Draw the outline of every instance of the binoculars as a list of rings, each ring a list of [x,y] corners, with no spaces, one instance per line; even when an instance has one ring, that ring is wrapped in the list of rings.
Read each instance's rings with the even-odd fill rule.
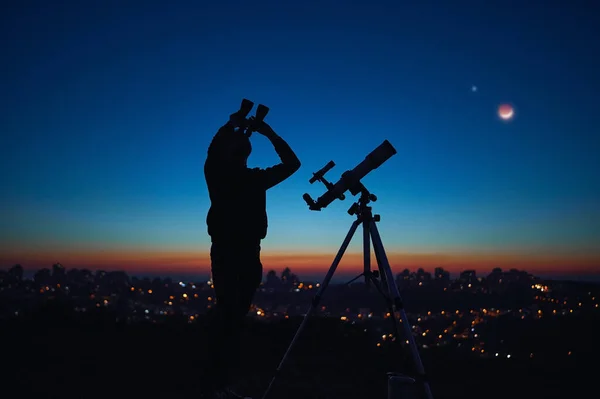
[[[240,128],[245,130],[244,133],[247,137],[251,136],[252,132],[256,130],[254,122],[262,122],[268,113],[269,112],[269,108],[262,104],[258,104],[256,111],[255,116],[251,119],[247,117],[250,112],[254,106],[254,102],[247,99],[243,99],[239,110],[236,114],[241,118],[243,118],[245,123]]]

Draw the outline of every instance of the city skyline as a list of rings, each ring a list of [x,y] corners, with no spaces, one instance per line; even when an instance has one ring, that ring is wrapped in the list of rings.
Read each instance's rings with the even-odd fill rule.
[[[599,61],[592,56],[600,50],[591,16],[576,2],[553,8],[534,3],[515,2],[510,8],[483,4],[456,5],[378,1],[367,7],[340,7],[332,3],[283,4],[269,1],[259,5],[236,2],[175,8],[165,5],[121,6],[118,12],[87,7],[75,1],[32,9],[14,4],[2,29],[8,36],[4,55],[13,61],[0,66],[4,116],[0,120],[0,167],[0,266],[44,267],[58,261],[69,267],[123,269],[130,273],[207,273],[210,241],[205,222],[209,201],[202,169],[210,139],[244,97],[271,107],[266,121],[289,143],[303,163],[299,172],[267,193],[269,232],[261,247],[264,271],[288,266],[299,273],[325,274],[353,220],[346,212],[356,198],[350,195],[319,212],[309,211],[301,196],[307,192],[315,199],[326,190],[320,183],[308,184],[309,177],[332,159],[337,165],[325,176],[333,182],[387,138],[399,152],[362,181],[380,199],[372,205],[382,219],[378,226],[394,273],[407,269],[443,267],[455,273],[468,268],[486,273],[495,267],[525,269],[535,274],[600,275],[600,174],[597,100]],[[279,161],[268,141],[256,133],[248,166],[267,167]],[[340,266],[339,273],[360,272],[362,235],[358,232]],[[515,114],[505,122],[497,115],[500,104],[510,104]],[[231,7],[252,23],[231,24]]]
[[[434,269],[440,267],[454,277],[465,271],[474,270],[479,276],[485,276],[497,268],[507,271],[513,269],[525,271],[539,277],[561,280],[600,281],[600,274],[593,271],[593,268],[571,269],[570,273],[561,268],[552,269],[547,266],[549,261],[556,260],[555,256],[549,255],[545,258],[538,258],[536,263],[519,261],[519,257],[507,257],[504,253],[504,262],[498,256],[485,267],[480,267],[481,259],[476,259],[473,263],[465,262],[465,255],[455,254],[453,258],[435,254],[415,257],[414,263],[397,263],[398,257],[393,254],[388,254],[394,276],[406,270],[413,272],[422,269],[428,273],[434,274]],[[66,257],[69,262],[54,262],[48,263],[42,260],[35,262],[0,263],[0,270],[9,268],[18,264],[30,275],[40,269],[49,268],[56,263],[60,264],[69,269],[87,269],[93,271],[123,271],[131,275],[159,277],[173,277],[185,280],[189,278],[210,278],[210,261],[206,257],[205,264],[199,264],[203,255],[188,254],[190,263],[184,265],[180,262],[174,265],[167,263],[164,258],[157,256],[148,257],[157,263],[153,266],[146,264],[136,264],[133,268],[131,262],[123,261],[121,257],[118,263],[103,262],[94,264],[79,262],[71,251],[70,255]],[[331,264],[332,258],[327,266],[306,267],[307,263],[302,257],[289,258],[289,254],[280,257],[267,255],[263,258],[263,279],[271,269],[278,273],[288,267],[302,278],[318,281],[323,279]],[[345,255],[335,272],[333,281],[344,281],[363,272],[362,253],[350,253]],[[305,256],[305,259],[327,258],[327,254]],[[371,270],[376,270],[375,254],[372,254]],[[130,254],[131,259],[139,258],[139,252]],[[82,257],[89,260],[89,252],[82,252]],[[179,257],[186,258],[180,252],[176,252]],[[588,264],[594,264],[592,259]],[[177,260],[172,258],[172,262]]]

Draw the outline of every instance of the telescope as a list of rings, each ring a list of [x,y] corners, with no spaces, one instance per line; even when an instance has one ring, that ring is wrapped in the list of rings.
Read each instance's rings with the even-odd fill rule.
[[[363,159],[354,169],[344,172],[338,182],[332,185],[323,176],[336,165],[332,160],[310,178],[309,183],[320,181],[327,187],[327,191],[315,201],[307,193],[302,196],[311,210],[320,211],[336,199],[344,199],[344,193],[348,190],[354,195],[360,194],[359,199],[346,211],[352,216],[356,216],[331,265],[311,303],[310,307],[305,314],[304,318],[276,370],[262,398],[266,399],[275,381],[311,315],[315,313],[320,306],[320,302],[358,228],[362,224],[363,248],[363,273],[346,283],[348,285],[362,276],[365,280],[365,289],[373,284],[386,301],[388,306],[390,319],[394,321],[395,337],[400,337],[404,328],[404,337],[402,341],[407,343],[413,358],[415,378],[401,375],[397,373],[387,373],[390,377],[395,376],[399,378],[389,379],[388,398],[416,398],[433,399],[430,387],[408,317],[378,229],[377,224],[381,219],[379,214],[374,214],[371,203],[377,201],[377,197],[368,190],[361,181],[364,176],[381,165],[397,152],[389,141],[385,141]],[[371,270],[371,248],[375,256],[377,270]],[[416,389],[417,380],[423,389]]]
[[[239,110],[236,114],[240,117],[236,122],[236,127],[240,129],[247,137],[251,137],[253,131],[256,131],[255,127],[257,122],[262,122],[268,113],[270,108],[262,104],[258,104],[255,116],[249,118],[247,117],[250,112],[254,106],[254,102],[247,99],[243,99]]]
[[[397,153],[396,149],[392,145],[387,139],[385,141],[364,158],[365,159],[353,169],[344,172],[338,182],[333,184],[325,179],[324,175],[335,166],[335,162],[331,161],[318,171],[313,173],[313,177],[309,181],[310,185],[316,181],[320,181],[326,186],[327,191],[315,201],[311,197],[308,193],[303,194],[303,198],[307,204],[310,210],[317,211],[325,208],[336,199],[345,200],[344,192],[349,191],[354,196],[363,191],[364,187],[361,182],[361,179],[373,170],[379,167],[391,157]]]

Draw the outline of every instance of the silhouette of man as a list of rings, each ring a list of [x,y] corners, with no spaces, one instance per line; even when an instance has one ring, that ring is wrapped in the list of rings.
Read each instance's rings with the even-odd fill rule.
[[[261,241],[267,234],[266,191],[285,180],[300,168],[300,161],[290,147],[267,123],[253,121],[256,131],[269,139],[282,162],[266,169],[247,168],[247,160],[252,150],[249,138],[242,132],[236,130],[236,126],[244,126],[245,120],[238,111],[230,116],[229,122],[220,128],[210,144],[204,168],[211,204],[207,217],[208,232],[211,237],[211,269],[216,301],[209,333],[210,363],[205,374],[207,382],[206,390],[213,393],[209,397],[227,398],[236,396],[227,389],[232,369],[239,362],[241,332],[245,318],[250,308],[255,292],[262,280],[262,265],[260,259]]]

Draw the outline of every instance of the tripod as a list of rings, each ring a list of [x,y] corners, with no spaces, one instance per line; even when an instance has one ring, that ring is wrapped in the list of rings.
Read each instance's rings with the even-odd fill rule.
[[[359,225],[363,225],[363,245],[364,271],[356,279],[364,275],[367,288],[372,283],[385,298],[393,318],[397,337],[401,330],[400,323],[404,328],[404,333],[409,344],[417,374],[417,379],[423,383],[423,391],[427,399],[433,399],[429,385],[425,378],[424,369],[400,295],[386,255],[376,223],[380,220],[380,215],[373,215],[369,203],[377,201],[377,197],[369,192],[361,183],[360,186],[361,198],[348,209],[349,215],[356,215],[356,219],[352,224],[338,252],[317,293],[314,297],[311,305],[276,370],[275,374],[271,380],[262,398],[266,399],[287,358],[306,325],[309,318],[316,309]],[[374,252],[378,266],[379,271],[371,271],[370,244],[372,239]],[[381,276],[381,283],[376,279]],[[396,314],[400,314],[400,320]]]

